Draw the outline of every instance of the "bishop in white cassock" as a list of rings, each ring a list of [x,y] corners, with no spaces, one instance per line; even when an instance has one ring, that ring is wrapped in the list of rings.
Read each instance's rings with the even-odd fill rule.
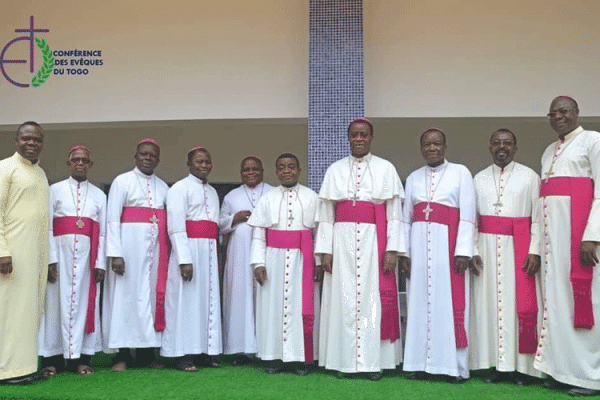
[[[451,382],[460,383],[469,377],[467,354],[469,321],[468,298],[468,278],[465,274],[473,249],[475,214],[475,203],[472,176],[465,166],[447,162],[444,158],[446,146],[445,136],[439,128],[430,128],[421,135],[421,152],[428,164],[410,174],[406,182],[406,197],[404,207],[405,235],[409,244],[405,258],[400,259],[403,269],[409,278],[407,284],[407,327],[403,369],[411,372],[408,379],[419,379],[427,377],[424,373],[448,375]]]
[[[253,270],[250,264],[250,258],[252,234],[252,227],[246,223],[260,198],[272,189],[271,185],[263,182],[263,166],[261,160],[255,156],[247,156],[241,162],[241,173],[242,185],[231,191],[225,196],[221,209],[219,221],[220,232],[224,235],[229,235],[224,271],[223,284],[223,345],[225,354],[237,354],[234,360],[235,365],[245,364],[250,361],[248,355],[257,353],[255,318],[255,293]]]
[[[113,182],[109,192],[107,210],[107,257],[111,258],[111,268],[108,272],[105,284],[103,315],[103,325],[104,347],[109,351],[122,349],[114,360],[113,370],[121,371],[128,367],[132,360],[128,349],[135,348],[138,365],[158,367],[152,349],[161,346],[162,331],[164,330],[164,297],[168,256],[168,243],[165,208],[168,186],[153,173],[159,161],[160,149],[153,139],[145,139],[138,144],[135,157],[136,163],[134,170],[117,176]]]
[[[217,250],[219,203],[217,192],[208,182],[208,176],[212,169],[212,160],[209,152],[205,148],[195,147],[188,152],[188,161],[189,175],[172,186],[167,195],[168,227],[172,248],[169,266],[166,301],[166,327],[162,340],[161,355],[168,357],[179,357],[176,367],[183,371],[195,371],[196,367],[191,356],[203,354],[205,358],[209,357],[208,365],[212,366],[213,361],[209,356],[222,353],[221,317]]]
[[[405,252],[402,212],[403,188],[395,168],[391,163],[369,153],[373,135],[373,126],[367,118],[358,118],[349,123],[348,136],[352,155],[333,163],[327,170],[319,195],[321,201],[318,214],[318,227],[315,252],[322,255],[322,264],[326,272],[323,282],[319,364],[325,368],[338,371],[338,377],[343,378],[345,373],[366,373],[367,378],[373,380],[381,379],[383,369],[395,369],[402,359],[396,270],[397,256]]]
[[[282,363],[292,363],[296,374],[306,375],[317,354],[317,348],[319,305],[319,287],[315,283],[315,265],[321,264],[314,257],[312,233],[316,226],[315,217],[318,198],[315,192],[299,184],[298,179],[301,171],[297,157],[290,153],[284,153],[276,160],[276,172],[281,184],[262,196],[248,221],[249,225],[253,227],[251,261],[258,284],[256,298],[256,323],[258,348],[257,357],[270,362],[266,370],[269,374],[277,372],[282,368]]]
[[[600,276],[598,272],[598,244],[600,240],[600,133],[583,129],[577,122],[579,112],[577,104],[571,97],[559,96],[552,101],[548,116],[552,127],[560,139],[548,146],[542,157],[542,180],[540,192],[542,199],[543,226],[542,249],[542,280],[544,308],[542,328],[534,367],[550,375],[557,381],[574,386],[568,393],[575,395],[600,395]]]
[[[540,178],[532,169],[513,161],[517,148],[515,135],[507,129],[495,131],[490,140],[490,152],[495,163],[475,175],[474,180],[478,218],[478,231],[474,248],[473,271],[476,276],[471,277],[470,305],[471,317],[469,355],[470,369],[494,368],[484,381],[491,383],[512,379],[521,386],[530,382],[525,375],[541,377],[541,373],[533,368],[533,363],[541,321],[542,306],[539,275],[540,257],[540,224],[541,216],[539,194]]]
[[[69,153],[67,164],[70,174],[69,178],[51,186],[49,197],[49,263],[48,284],[46,290],[46,301],[39,336],[39,355],[43,357],[42,361],[43,371],[52,376],[64,362],[59,355],[68,361],[69,369],[80,374],[90,374],[94,371],[89,366],[89,357],[102,349],[102,334],[99,315],[99,294],[98,290],[106,268],[105,244],[106,238],[106,194],[87,180],[87,174],[93,165],[87,148],[83,146],[75,146]]]

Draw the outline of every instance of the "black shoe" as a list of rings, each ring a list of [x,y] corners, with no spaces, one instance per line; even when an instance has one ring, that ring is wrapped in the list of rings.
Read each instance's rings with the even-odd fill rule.
[[[466,382],[467,380],[467,379],[460,376],[454,377],[456,376],[449,376],[448,378],[448,382],[454,384],[462,384]]]
[[[517,372],[515,372],[513,376],[513,380],[516,385],[519,386],[527,386],[531,384],[532,384],[532,380],[527,375]]]
[[[570,387],[569,385],[559,382],[552,378],[548,378],[542,385],[544,388],[551,389],[558,389],[556,390],[566,389]]]
[[[374,381],[378,381],[382,379],[383,375],[384,374],[380,371],[378,372],[374,372],[366,373],[365,375],[368,380]]]
[[[414,372],[410,372],[407,376],[407,379],[412,380],[423,380],[427,379],[427,375],[425,372],[421,371],[412,371]]]
[[[507,381],[510,379],[510,374],[506,372],[497,371],[494,367],[489,374],[484,378],[484,382],[487,383],[497,383]]]
[[[544,388],[551,389],[558,389],[560,384],[558,382],[551,378],[549,378],[545,380],[542,385]]]
[[[27,385],[37,381],[48,379],[48,377],[42,374],[36,373],[31,374],[19,377],[11,378],[3,380],[0,380],[0,385]]]
[[[589,389],[587,388],[573,387],[572,389],[568,390],[568,394],[575,397],[594,396],[599,396],[600,394],[600,390]]]
[[[223,366],[222,365],[216,357],[206,354],[205,355],[204,353],[199,355],[194,358],[194,362],[197,366],[201,366],[209,368],[220,368]]]
[[[338,371],[336,372],[336,376],[338,379],[342,379],[346,378],[346,374],[340,371]]]
[[[309,365],[308,365],[304,363],[297,363],[297,364],[294,369],[294,373],[301,376],[305,376],[309,374]]]
[[[232,364],[238,366],[247,364],[252,362],[251,358],[243,354],[236,354],[234,358]]]
[[[281,360],[275,360],[268,362],[266,369],[265,367],[265,372],[269,374],[274,374],[280,372],[283,364]]]

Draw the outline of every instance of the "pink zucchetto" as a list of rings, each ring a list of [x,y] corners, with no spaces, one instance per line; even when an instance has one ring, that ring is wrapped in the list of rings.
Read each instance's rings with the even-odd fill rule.
[[[199,150],[206,151],[205,147],[197,146],[192,148],[188,151],[188,156],[192,153]]]
[[[90,151],[86,146],[82,145],[76,145],[69,150],[68,155],[69,156],[76,150],[83,149],[81,150],[85,150],[88,154],[88,155],[92,153]]]
[[[210,152],[205,148],[201,146],[197,146],[190,149],[187,154],[188,158],[188,162],[190,160],[193,155],[195,155],[196,152],[200,151],[204,152],[210,156]]]
[[[372,135],[374,132],[373,124],[372,123],[368,118],[364,117],[359,117],[353,119],[348,126],[348,134],[350,134],[350,129],[354,123],[365,123],[369,125],[371,132]]]
[[[445,134],[445,132],[440,128],[434,126],[430,126],[421,133],[424,134],[431,131],[437,131],[443,134]]]
[[[241,166],[243,167],[244,163],[248,160],[253,160],[257,162],[262,168],[263,164],[262,161],[259,156],[253,155],[248,155],[244,157],[241,162]]]
[[[371,121],[368,118],[364,117],[360,117],[353,119],[350,124],[350,125],[354,123],[360,122],[364,122],[372,126],[373,125]]]
[[[148,144],[152,144],[160,148],[159,144],[153,139],[149,138],[146,138],[138,142],[137,146],[148,143]]]
[[[433,126],[430,127],[424,130],[420,136],[420,143],[422,143],[423,138],[426,133],[431,132],[440,132],[443,138],[444,144],[446,143],[446,136],[443,130],[437,127]]]

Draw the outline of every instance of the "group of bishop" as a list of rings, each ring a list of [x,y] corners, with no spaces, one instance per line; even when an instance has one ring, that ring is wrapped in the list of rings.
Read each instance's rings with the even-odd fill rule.
[[[114,353],[112,371],[122,371],[133,366],[163,368],[159,354],[181,372],[221,366],[219,354],[231,354],[235,366],[261,359],[268,374],[288,369],[304,376],[317,366],[336,371],[338,379],[356,375],[375,381],[401,364],[409,380],[422,380],[444,375],[450,383],[463,383],[473,370],[487,369],[486,382],[512,381],[523,386],[545,377],[544,387],[565,388],[573,395],[600,395],[600,330],[593,319],[600,314],[600,279],[595,271],[600,240],[600,154],[600,133],[583,129],[578,123],[579,107],[574,99],[562,95],[553,100],[547,117],[558,137],[542,155],[542,179],[531,169],[514,161],[518,141],[512,130],[500,129],[491,134],[489,150],[494,163],[473,177],[465,166],[446,161],[447,135],[438,127],[427,128],[420,137],[420,149],[426,165],[410,174],[404,187],[393,164],[370,153],[375,128],[367,118],[356,118],[347,127],[351,154],[329,166],[318,194],[299,183],[301,161],[292,153],[282,153],[275,161],[277,188],[263,182],[263,163],[256,155],[241,161],[242,185],[227,194],[221,206],[215,189],[207,181],[213,165],[209,150],[196,146],[187,153],[188,176],[170,187],[153,173],[161,157],[159,144],[150,138],[138,143],[135,156],[136,167],[113,180],[108,197],[86,179],[93,164],[89,148],[75,145],[68,154],[69,178],[49,187],[38,160],[45,139],[40,125],[27,121],[17,129],[15,155],[0,162],[0,384],[24,383],[65,370],[91,375],[90,357],[98,351]],[[406,277],[406,330],[402,332],[398,282]],[[38,355],[42,357],[42,371],[36,374]]]

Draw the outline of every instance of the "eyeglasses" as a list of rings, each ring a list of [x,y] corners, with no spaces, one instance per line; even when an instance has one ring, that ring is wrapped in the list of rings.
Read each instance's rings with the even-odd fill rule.
[[[569,112],[573,110],[574,109],[563,108],[556,111],[550,112],[547,115],[548,118],[551,119],[557,118],[560,115],[565,115]]]

